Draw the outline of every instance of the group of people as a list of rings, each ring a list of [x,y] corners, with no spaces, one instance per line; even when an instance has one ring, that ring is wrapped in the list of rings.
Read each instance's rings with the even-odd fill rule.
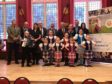
[[[63,62],[65,66],[70,66],[72,67],[82,65],[83,67],[83,65],[87,67],[91,66],[91,60],[93,56],[93,52],[92,51],[93,47],[96,43],[95,42],[91,40],[91,38],[89,34],[89,30],[86,28],[86,24],[84,23],[81,24],[81,26],[79,26],[79,22],[77,19],[75,22],[75,27],[71,24],[67,24],[63,22],[61,22],[61,26],[59,29],[54,27],[56,26],[53,24],[50,25],[50,28],[46,29],[48,28],[43,27],[42,22],[34,23],[33,28],[29,28],[29,26],[28,22],[24,22],[24,24],[22,28],[20,28],[16,25],[16,21],[14,20],[13,19],[12,24],[8,29],[7,31],[8,33],[8,38],[7,42],[8,46],[8,54],[7,65],[11,65],[12,55],[13,50],[15,54],[15,63],[18,64],[19,64],[19,59],[22,59],[21,64],[22,67],[24,67],[26,62],[26,65],[29,67],[33,65],[39,64],[39,60],[42,59],[44,63],[43,66],[48,66],[53,65],[58,67],[63,65],[60,63]],[[19,51],[20,49],[18,48],[22,48],[22,54],[20,57]]]

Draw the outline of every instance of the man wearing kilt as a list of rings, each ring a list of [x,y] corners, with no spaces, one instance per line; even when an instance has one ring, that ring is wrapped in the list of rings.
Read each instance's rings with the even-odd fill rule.
[[[76,49],[78,46],[78,45],[72,37],[70,39],[70,43],[68,43],[65,47],[69,52],[68,53],[69,65],[70,67],[74,67],[74,63],[76,56]]]
[[[85,61],[85,65],[86,67],[90,67],[91,65],[91,60],[93,57],[93,53],[92,48],[93,50],[93,45],[97,44],[93,41],[91,39],[89,35],[86,36],[86,41],[84,41],[83,40],[82,45],[85,49],[85,57],[84,55]]]
[[[48,66],[49,64],[49,48],[48,39],[46,38],[44,38],[43,43],[42,42],[39,46],[42,52],[43,59],[44,63],[44,66]]]
[[[57,37],[55,43],[53,45],[54,53],[56,65],[58,68],[60,65],[60,64],[62,57],[62,50],[64,47],[62,43],[61,45],[60,39],[61,38]]]

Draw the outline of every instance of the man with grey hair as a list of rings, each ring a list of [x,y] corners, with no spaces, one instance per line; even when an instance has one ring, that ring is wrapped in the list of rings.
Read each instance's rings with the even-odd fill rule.
[[[18,56],[19,52],[18,54],[19,49],[20,37],[20,28],[17,26],[16,21],[17,20],[12,20],[12,23],[10,27],[8,27],[7,34],[8,32],[8,37],[7,41],[8,47],[8,54],[7,65],[10,65],[11,64],[12,54],[13,50],[14,51],[15,57],[15,63],[18,64],[19,64],[18,58],[19,60],[19,54]]]

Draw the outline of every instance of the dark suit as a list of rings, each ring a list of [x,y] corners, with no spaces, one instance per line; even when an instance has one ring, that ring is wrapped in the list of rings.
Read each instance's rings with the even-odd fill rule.
[[[62,28],[57,31],[57,35],[61,40],[64,36],[65,32],[69,31],[66,29],[63,30]]]
[[[79,33],[80,27],[79,25],[78,27],[74,27],[73,29],[74,31],[74,35]]]
[[[23,39],[24,37],[24,33],[25,31],[29,31],[29,34],[31,32],[31,28],[26,28],[22,27],[20,30],[20,34]]]
[[[69,37],[71,37],[75,36],[74,30],[70,31],[68,31]]]
[[[89,34],[89,30],[86,28],[84,28],[83,31],[84,34]]]
[[[42,38],[46,36],[47,36],[47,29],[43,27],[42,29],[38,28],[38,31],[42,32],[41,33]]]

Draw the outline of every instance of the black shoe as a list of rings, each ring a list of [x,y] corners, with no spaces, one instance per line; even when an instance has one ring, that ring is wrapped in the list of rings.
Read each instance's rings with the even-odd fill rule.
[[[31,67],[32,66],[28,64],[27,67]]]
[[[71,67],[76,67],[73,65],[68,65]]]
[[[10,65],[11,63],[12,62],[7,62],[7,65]]]
[[[33,62],[32,65],[35,65],[35,62]]]
[[[60,67],[59,63],[58,65],[57,63],[56,67]]]
[[[53,63],[49,63],[49,65],[55,65]]]
[[[85,67],[93,67],[90,65],[85,65]]]
[[[19,64],[18,60],[17,62],[16,60],[15,64]]]
[[[92,65],[88,65],[88,67],[92,67]]]
[[[65,63],[64,66],[69,66],[69,64],[67,63]]]
[[[21,67],[24,67],[24,64],[22,64]]]
[[[45,64],[42,66],[51,66],[49,64]]]
[[[36,62],[36,65],[39,65],[39,62]]]

